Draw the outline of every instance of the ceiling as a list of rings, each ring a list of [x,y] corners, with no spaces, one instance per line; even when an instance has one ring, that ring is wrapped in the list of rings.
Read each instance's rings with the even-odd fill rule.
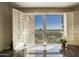
[[[13,3],[9,3],[13,6],[22,8],[35,7],[71,7],[79,4],[78,2],[11,2]]]

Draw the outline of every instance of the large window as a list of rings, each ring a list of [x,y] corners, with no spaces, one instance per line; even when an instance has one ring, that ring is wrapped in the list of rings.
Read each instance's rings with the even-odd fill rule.
[[[50,44],[53,43],[57,43],[57,40],[61,38],[63,34],[62,35],[63,27],[63,15],[56,15],[58,14],[54,15],[50,15],[49,14],[45,15],[35,15],[34,20],[35,20],[34,25],[35,23],[35,36],[37,41],[39,42],[41,42],[37,40],[41,40],[42,44],[43,43],[46,41],[48,41],[46,42]]]
[[[63,28],[62,26],[63,24],[63,15],[46,15],[46,38],[49,44],[55,43],[59,43],[59,41],[58,40],[62,37],[63,33],[62,35]]]

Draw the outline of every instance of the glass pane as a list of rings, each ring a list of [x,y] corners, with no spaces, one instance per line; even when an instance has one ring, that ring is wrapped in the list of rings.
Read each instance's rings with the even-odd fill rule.
[[[46,29],[47,39],[49,44],[55,43],[59,43],[58,39],[60,39],[62,35],[62,29],[63,31],[62,24],[62,15],[46,15]]]
[[[38,44],[42,44],[43,42],[43,16],[41,15],[37,15],[34,17],[34,21],[35,31],[35,43]]]

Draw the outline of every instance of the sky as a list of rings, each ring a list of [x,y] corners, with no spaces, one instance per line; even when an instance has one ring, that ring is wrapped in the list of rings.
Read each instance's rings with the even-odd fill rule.
[[[61,29],[62,24],[62,20],[61,22],[62,18],[61,17],[63,16],[60,15],[46,15],[46,29],[48,30]],[[43,29],[43,16],[41,15],[37,15],[33,18],[36,20],[34,22],[35,30],[40,28]]]

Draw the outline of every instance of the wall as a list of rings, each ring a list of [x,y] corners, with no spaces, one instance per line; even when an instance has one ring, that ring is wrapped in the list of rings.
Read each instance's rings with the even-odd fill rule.
[[[10,45],[12,38],[12,27],[11,22],[12,24],[11,20],[11,16],[10,11],[11,11],[9,7],[6,3],[0,3],[0,51],[4,49],[4,48],[8,48]]]

